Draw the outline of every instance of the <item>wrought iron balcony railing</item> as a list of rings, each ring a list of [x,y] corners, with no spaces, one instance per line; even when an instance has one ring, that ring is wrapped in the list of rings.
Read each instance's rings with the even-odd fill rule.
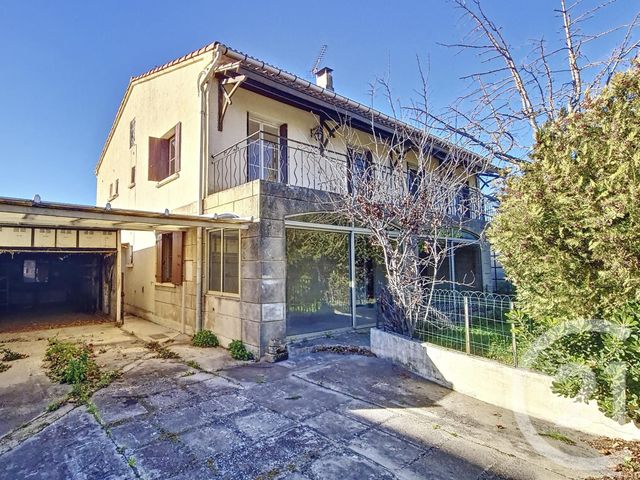
[[[376,165],[367,168],[362,165],[363,159],[349,159],[346,154],[327,149],[261,131],[212,156],[210,165],[208,193],[211,194],[226,190],[258,179],[295,186],[342,194],[352,193],[357,187],[359,178],[374,178],[378,185],[387,185],[404,193],[412,189],[417,177],[410,172],[401,172],[388,166]],[[452,194],[450,189],[442,189],[442,195],[450,206],[451,214],[468,218],[487,220],[491,207],[485,196],[480,190],[470,187],[465,187]]]

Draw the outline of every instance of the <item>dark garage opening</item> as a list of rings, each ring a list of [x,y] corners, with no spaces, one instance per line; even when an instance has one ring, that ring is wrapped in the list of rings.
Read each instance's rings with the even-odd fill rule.
[[[107,314],[111,311],[110,299],[111,294],[113,256],[100,253],[22,252],[0,252],[0,331],[13,331],[36,328],[43,328],[111,320]]]

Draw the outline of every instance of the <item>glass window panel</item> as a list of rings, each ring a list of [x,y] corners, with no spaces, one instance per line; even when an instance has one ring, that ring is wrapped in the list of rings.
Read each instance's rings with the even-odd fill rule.
[[[344,233],[296,229],[286,229],[287,271],[287,335],[296,335],[352,327],[350,294],[349,243],[349,235]]]
[[[226,293],[239,293],[239,255],[240,249],[239,230],[224,230],[224,237],[223,268],[223,291]]]
[[[378,300],[381,290],[384,286],[386,281],[385,268],[383,255],[381,249],[374,244],[369,236],[365,235],[355,235],[355,313],[356,317],[355,321],[356,327],[368,326],[376,324],[378,312]]]
[[[209,233],[209,246],[210,250],[209,255],[209,290],[214,291],[221,291],[221,272],[222,264],[221,266],[222,250],[222,230],[214,231]]]
[[[170,282],[172,275],[172,249],[173,239],[172,234],[163,234],[162,239],[162,263],[161,282]]]
[[[475,244],[457,246],[454,251],[454,262],[456,289],[461,290],[482,291],[483,287],[482,278],[481,251],[479,245]]]

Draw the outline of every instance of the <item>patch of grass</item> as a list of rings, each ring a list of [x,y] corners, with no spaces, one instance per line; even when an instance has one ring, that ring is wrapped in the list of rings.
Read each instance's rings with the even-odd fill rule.
[[[219,341],[216,335],[212,332],[208,330],[201,330],[195,334],[192,338],[192,345],[198,347],[203,347],[207,348],[212,347],[216,347],[219,345]]]
[[[513,365],[512,341],[510,331],[503,322],[489,321],[481,322],[474,318],[470,331],[471,353],[483,357],[498,361],[509,365]],[[431,331],[420,331],[415,335],[422,341],[431,343],[455,350],[466,351],[465,327],[460,325],[454,325]]]
[[[167,359],[181,359],[180,355],[172,351],[168,348],[156,341],[146,343],[146,348],[156,353],[156,358]]]
[[[69,384],[73,386],[68,399],[80,403],[87,404],[90,397],[94,392],[108,385],[121,374],[114,370],[104,370],[96,363],[92,348],[89,344],[67,342],[50,339],[48,348],[45,353],[45,363],[47,374],[50,379],[59,383]]]
[[[9,362],[29,357],[27,356],[29,355],[16,352],[10,349],[5,347],[5,348],[0,349],[0,352],[2,352],[2,356],[1,360],[4,362]]]
[[[201,365],[197,362],[193,360],[188,360],[190,361],[186,361],[185,364],[190,367],[197,370],[202,370],[202,369]]]
[[[569,445],[575,446],[576,442],[564,435],[559,432],[555,431],[549,431],[547,432],[539,433],[540,436],[545,437],[551,438]]]
[[[0,362],[0,372],[3,372],[7,370],[11,367],[11,365],[4,363]]]
[[[245,344],[240,340],[233,340],[229,346],[229,350],[232,357],[237,360],[241,360],[246,361],[251,360],[254,358],[252,353],[247,350]]]

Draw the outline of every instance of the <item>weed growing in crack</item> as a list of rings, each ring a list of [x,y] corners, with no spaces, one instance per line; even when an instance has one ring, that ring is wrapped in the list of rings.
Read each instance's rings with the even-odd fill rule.
[[[86,404],[87,406],[87,412],[94,416],[94,417],[99,424],[102,424],[99,412],[97,407],[93,402],[89,401],[88,400]]]
[[[8,364],[0,362],[0,372],[3,372],[7,370],[12,366]]]
[[[252,353],[246,349],[246,347],[241,340],[233,340],[229,345],[229,350],[232,357],[237,360],[241,360],[246,361],[251,360],[254,358]]]
[[[48,412],[52,412],[57,410],[65,404],[67,400],[66,398],[62,398],[53,401],[46,406],[46,411]]]
[[[27,356],[29,355],[16,352],[8,348],[5,347],[0,349],[0,351],[2,354],[1,360],[4,362],[9,362],[25,358],[29,357]]]
[[[209,457],[206,461],[206,465],[212,472],[217,473],[218,473],[218,467],[216,462],[214,458]]]
[[[128,466],[132,468],[136,466],[136,459],[133,457],[129,457],[127,461],[128,465]]]
[[[195,334],[192,338],[192,345],[198,347],[206,347],[204,348],[212,347],[216,347],[219,345],[219,341],[216,335],[212,332],[208,330],[201,330]]]
[[[175,433],[164,429],[161,429],[159,439],[169,441],[173,443],[177,442],[179,438],[178,434]]]
[[[551,438],[562,442],[568,445],[576,446],[576,442],[571,439],[568,437],[558,432],[554,431],[550,431],[548,432],[544,432],[539,434],[540,436],[545,437]]]
[[[153,341],[146,343],[145,347],[150,350],[156,353],[156,358],[167,359],[181,359],[180,355],[170,350],[170,349],[156,341]]]
[[[201,365],[197,362],[193,360],[188,360],[190,361],[186,361],[185,364],[190,367],[197,370],[202,370],[202,369]]]
[[[45,355],[45,365],[48,377],[52,380],[60,383],[72,385],[72,390],[68,396],[68,400],[87,405],[91,396],[94,392],[108,385],[116,378],[120,376],[120,372],[113,370],[104,370],[96,363],[92,347],[84,343],[77,343],[67,342],[50,339]]]

